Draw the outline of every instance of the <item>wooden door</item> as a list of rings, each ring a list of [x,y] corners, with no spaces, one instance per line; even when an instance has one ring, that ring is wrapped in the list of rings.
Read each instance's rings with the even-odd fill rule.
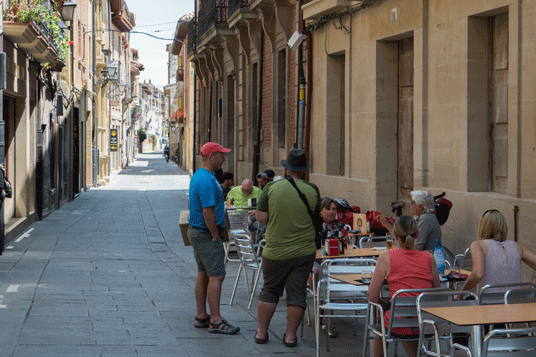
[[[398,95],[398,121],[397,125],[398,135],[398,152],[397,191],[397,201],[406,203],[408,207],[411,200],[410,193],[413,189],[413,94],[414,72],[414,55],[413,38],[410,38],[399,41],[399,52]]]
[[[495,16],[490,19],[491,42],[490,81],[489,110],[490,116],[490,139],[491,143],[490,158],[490,190],[497,192],[506,193],[508,180],[508,14]]]

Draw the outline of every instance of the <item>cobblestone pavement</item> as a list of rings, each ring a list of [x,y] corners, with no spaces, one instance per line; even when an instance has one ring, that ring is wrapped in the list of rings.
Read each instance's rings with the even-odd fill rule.
[[[178,224],[180,210],[187,209],[188,175],[171,162],[166,164],[161,153],[141,154],[129,168],[113,174],[108,185],[85,192],[41,221],[35,223],[21,235],[6,245],[6,250],[0,259],[0,356],[196,356],[315,356],[314,329],[307,324],[296,348],[287,348],[281,343],[286,326],[286,307],[283,296],[270,327],[270,341],[265,345],[254,344],[256,325],[256,302],[248,312],[245,282],[242,278],[233,307],[228,304],[238,268],[237,262],[228,264],[222,295],[222,316],[241,328],[240,334],[233,336],[217,335],[193,327],[195,312],[194,287],[197,272],[191,247],[184,247]],[[325,350],[325,333],[321,335],[321,355],[338,356],[360,355],[363,331],[362,321],[358,323],[357,336],[353,335],[351,321],[337,322],[338,338],[330,340],[331,353]]]

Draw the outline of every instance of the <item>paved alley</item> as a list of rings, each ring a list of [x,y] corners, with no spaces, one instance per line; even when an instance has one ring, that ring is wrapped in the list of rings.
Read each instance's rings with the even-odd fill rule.
[[[143,154],[127,169],[113,175],[108,185],[85,192],[43,220],[34,224],[16,239],[8,243],[0,261],[0,356],[193,356],[273,356],[288,355],[311,356],[315,354],[313,328],[306,325],[304,335],[296,348],[286,348],[281,341],[286,325],[286,304],[280,303],[271,325],[269,343],[261,346],[254,343],[256,324],[256,302],[248,312],[245,285],[243,279],[233,306],[228,304],[238,267],[237,263],[228,263],[222,298],[222,316],[241,328],[239,335],[229,336],[208,333],[206,329],[195,329],[193,325],[195,313],[194,289],[196,269],[191,247],[184,247],[178,224],[179,212],[187,208],[188,175],[171,162],[167,164],[160,153]],[[362,333],[355,337],[351,333],[332,340],[330,356],[357,355],[361,349]],[[322,355],[326,355],[324,333],[322,335]]]

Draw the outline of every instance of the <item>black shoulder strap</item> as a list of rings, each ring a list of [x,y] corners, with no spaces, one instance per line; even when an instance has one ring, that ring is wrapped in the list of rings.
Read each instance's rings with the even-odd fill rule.
[[[311,218],[316,229],[317,220],[315,219],[316,215],[315,214],[310,207],[305,196],[298,188],[295,182],[292,177],[288,176],[286,178],[296,190],[297,191],[300,198],[303,202],[304,203]]]

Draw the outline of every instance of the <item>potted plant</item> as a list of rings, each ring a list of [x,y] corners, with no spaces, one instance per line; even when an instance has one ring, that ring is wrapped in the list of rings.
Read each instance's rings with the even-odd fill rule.
[[[9,8],[4,11],[2,20],[23,23],[35,23],[39,28],[39,24],[44,24],[47,29],[49,37],[53,44],[57,48],[58,56],[63,62],[67,59],[69,52],[69,38],[65,35],[63,31],[59,26],[61,20],[58,14],[57,8],[57,4],[55,3],[52,9],[41,3],[37,0],[33,0],[29,3],[24,1],[20,2],[12,2]]]

